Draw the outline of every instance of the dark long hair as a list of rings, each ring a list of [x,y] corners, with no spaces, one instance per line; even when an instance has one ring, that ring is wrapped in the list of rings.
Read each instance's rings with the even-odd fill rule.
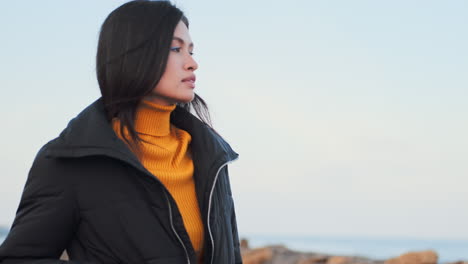
[[[181,20],[188,28],[189,24],[183,12],[168,1],[159,1],[137,0],[123,4],[109,14],[102,25],[99,37],[96,61],[97,77],[108,120],[110,121],[114,118],[118,118],[121,124],[120,131],[123,138],[132,149],[138,152],[140,144],[142,140],[138,135],[134,127],[137,108],[142,99],[154,89],[164,73],[166,66],[174,31],[177,25]],[[201,97],[196,94],[193,101],[188,103],[180,103],[179,106],[190,112],[193,108],[201,121],[211,126],[210,117],[207,105]],[[124,131],[128,131],[129,139]]]

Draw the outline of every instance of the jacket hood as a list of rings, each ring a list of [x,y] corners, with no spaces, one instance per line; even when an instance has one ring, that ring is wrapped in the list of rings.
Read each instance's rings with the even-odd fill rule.
[[[138,160],[122,140],[119,139],[113,130],[109,121],[107,120],[102,98],[99,98],[71,120],[67,126],[58,137],[50,142],[44,147],[45,155],[50,157],[75,158],[96,155],[103,155],[112,157],[127,161],[131,163],[137,162],[139,164]],[[195,157],[203,159],[203,164],[212,163],[219,159],[229,161],[236,159],[238,155],[223,138],[207,125],[202,122],[196,117],[182,108],[178,105],[171,116],[171,121],[175,126],[188,132],[192,137],[191,147]]]

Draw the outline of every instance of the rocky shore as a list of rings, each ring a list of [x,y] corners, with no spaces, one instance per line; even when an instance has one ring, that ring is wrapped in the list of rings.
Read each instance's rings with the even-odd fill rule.
[[[244,264],[439,264],[439,261],[437,252],[431,250],[414,252],[408,252],[390,259],[382,260],[371,259],[361,256],[346,256],[330,255],[318,253],[302,252],[292,250],[280,245],[268,246],[260,248],[250,248],[247,240],[241,240],[241,251]],[[468,260],[462,261],[461,259],[460,261],[448,263],[443,264],[468,264]]]

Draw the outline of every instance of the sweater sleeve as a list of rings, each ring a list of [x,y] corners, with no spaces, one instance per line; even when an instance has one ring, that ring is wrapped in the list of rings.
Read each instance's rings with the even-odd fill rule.
[[[0,247],[0,263],[7,264],[23,263],[50,264],[66,263],[73,264],[79,264],[79,262],[73,261],[64,261],[59,259],[61,254],[71,240],[73,236],[79,221],[78,211],[76,207],[75,198],[70,184],[56,160],[45,158],[41,150],[36,158],[30,171],[24,188],[16,215],[9,233]]]

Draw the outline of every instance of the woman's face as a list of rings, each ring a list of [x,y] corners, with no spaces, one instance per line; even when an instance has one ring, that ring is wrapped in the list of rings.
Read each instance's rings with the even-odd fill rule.
[[[164,73],[160,80],[147,99],[155,103],[162,105],[172,105],[176,103],[188,103],[194,99],[195,77],[194,72],[198,67],[198,65],[192,56],[193,48],[193,44],[186,25],[181,20],[175,29],[173,38],[169,54],[166,68]]]

